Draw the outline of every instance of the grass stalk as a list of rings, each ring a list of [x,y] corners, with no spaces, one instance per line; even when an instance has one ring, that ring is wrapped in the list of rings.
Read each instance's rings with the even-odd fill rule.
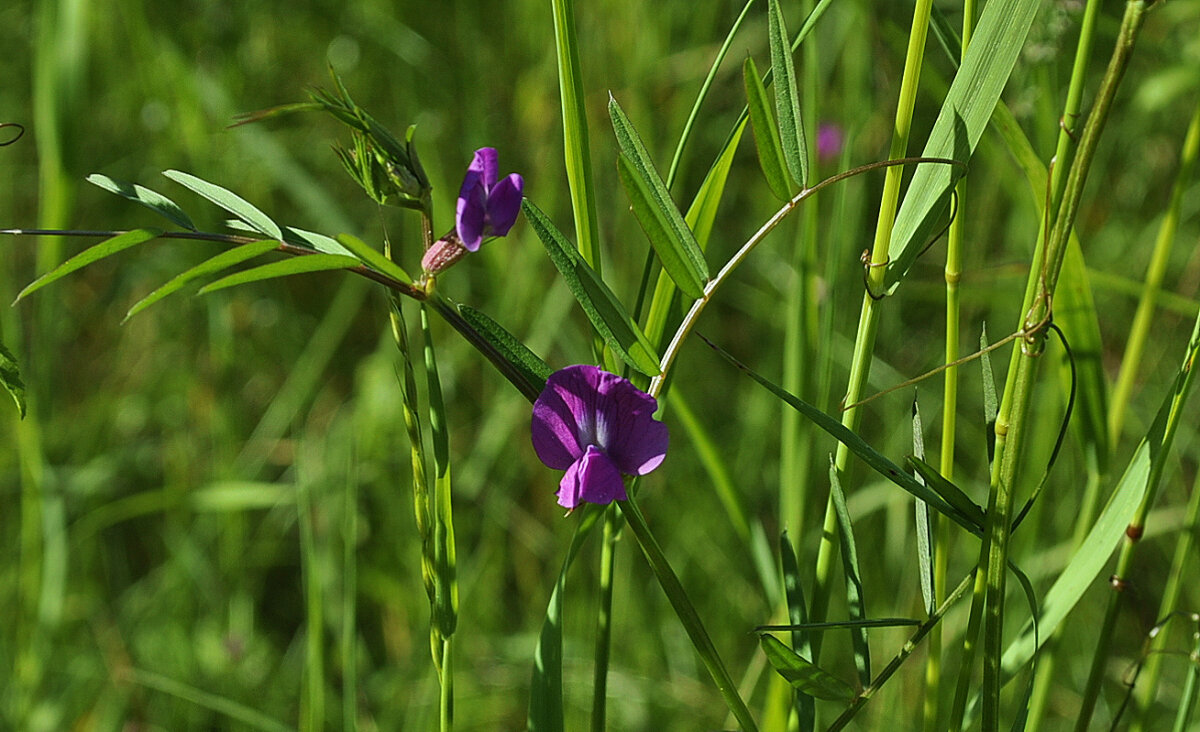
[[[591,725],[592,732],[602,732],[606,729],[607,689],[608,670],[611,652],[612,608],[616,543],[618,532],[618,517],[615,509],[610,506],[605,511],[603,536],[601,548],[599,587],[597,602],[596,635],[593,659],[593,691]]]
[[[880,302],[871,293],[883,291],[885,269],[890,259],[889,249],[892,229],[899,200],[902,171],[899,167],[887,169],[867,276],[867,290],[863,296],[847,388],[843,404],[852,404],[859,401],[868,377],[877,328]],[[904,157],[908,145],[932,4],[931,0],[916,0],[895,119],[889,159],[895,160]],[[810,622],[820,622],[825,619],[831,592],[834,558],[837,547],[837,521],[832,498],[827,499],[822,532],[816,560],[810,615]],[[839,480],[844,480],[850,454],[846,445],[838,444],[835,459]],[[857,430],[861,410],[850,408],[842,412],[842,424],[852,431]],[[821,636],[813,639],[813,662],[819,662]]]

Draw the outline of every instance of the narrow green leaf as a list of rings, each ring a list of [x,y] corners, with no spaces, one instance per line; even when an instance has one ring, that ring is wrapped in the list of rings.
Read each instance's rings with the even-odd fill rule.
[[[760,644],[768,660],[776,671],[794,687],[813,697],[826,700],[847,702],[852,699],[855,695],[852,687],[794,652],[783,643],[770,634],[762,634],[760,638]]]
[[[515,336],[486,314],[464,304],[458,304],[458,309],[463,318],[499,352],[503,355],[513,367],[521,372],[530,383],[543,385],[553,371],[549,365],[531,350]]]
[[[140,300],[129,309],[122,322],[126,321],[138,313],[180,289],[189,282],[195,279],[213,274],[240,263],[274,250],[278,247],[278,243],[271,240],[263,240],[249,243],[221,253],[181,273]]]
[[[907,462],[919,475],[925,484],[963,515],[982,522],[984,517],[984,510],[972,501],[960,488],[940,474],[937,469],[915,456],[907,458]]]
[[[184,211],[172,200],[154,191],[137,184],[121,181],[98,173],[87,176],[87,181],[101,188],[147,207],[183,228],[193,231],[198,231],[196,227]]]
[[[830,499],[834,506],[839,529],[839,537],[844,572],[846,577],[847,611],[851,621],[863,621],[866,617],[864,590],[859,569],[857,553],[852,524],[838,476],[837,468],[832,455],[830,455]],[[864,687],[870,684],[872,676],[868,641],[865,627],[856,627],[850,629],[851,641],[860,683]]]
[[[1039,639],[1039,611],[1037,597],[1032,584],[1027,575],[1015,565],[1009,562],[1008,567],[1021,586],[1030,610],[1030,616],[1036,646]],[[1028,716],[1030,704],[1037,676],[1036,671],[1036,655],[1033,664],[1028,673],[1028,681],[1011,728],[1015,732],[1024,732]],[[994,662],[991,658],[987,662]]]
[[[990,354],[985,322],[982,328],[980,339],[982,382],[986,445],[989,469],[993,463],[995,448],[995,425],[997,418],[999,406],[999,401]]]
[[[424,367],[427,383],[430,433],[433,445],[434,467],[434,542],[435,598],[432,608],[432,621],[443,638],[450,638],[456,630],[458,617],[458,591],[455,537],[452,509],[452,485],[450,463],[448,426],[429,315],[429,307],[423,304],[420,317],[424,347]]]
[[[565,165],[579,250],[584,260],[598,272],[599,265],[599,237],[587,118],[573,7],[573,0],[551,0],[555,34],[556,54],[563,122]]]
[[[646,375],[654,376],[660,373],[658,358],[652,346],[613,293],[543,212],[527,199],[521,203],[526,217],[590,321],[604,340],[622,360]]]
[[[790,42],[783,14],[777,0],[768,0],[768,29],[772,69],[775,75],[774,84],[783,155],[793,180],[801,186],[807,186],[808,176],[808,154],[803,122],[800,111],[799,95]]]
[[[797,559],[791,543],[785,530],[780,538],[781,569],[789,622],[798,626],[807,623],[807,606],[800,577]],[[797,689],[795,702],[799,731],[804,732],[811,732],[815,725],[815,704],[812,695]],[[809,630],[797,629],[791,632],[792,648],[802,658],[811,660],[812,650]]]
[[[719,347],[704,339],[721,356],[790,406],[798,411],[848,448],[874,470],[914,496],[925,501],[934,509],[945,515],[976,536],[982,535],[982,516],[972,518],[964,515],[948,503],[936,493],[873,448],[858,435],[814,406],[797,397],[759,375]]]
[[[186,173],[175,170],[166,170],[163,175],[195,192],[233,215],[266,237],[278,240],[283,240],[283,233],[280,227],[263,212],[231,191]]]
[[[378,250],[360,239],[350,234],[344,233],[336,236],[336,242],[373,269],[405,284],[412,284],[413,280],[405,270]]]
[[[336,240],[325,235],[289,226],[283,226],[283,242],[299,246],[305,246],[319,252],[330,254],[336,254],[349,256],[351,252]]]
[[[20,377],[19,368],[15,356],[0,342],[0,383],[15,401],[21,418],[25,417],[27,409],[24,384]]]
[[[630,200],[633,211],[664,269],[681,290],[693,300],[703,297],[703,282],[700,277],[700,273],[685,254],[679,242],[675,239],[672,225],[664,211],[656,206],[654,196],[646,182],[640,177],[625,153],[618,153],[618,167],[620,179]]]
[[[57,280],[86,266],[106,257],[145,242],[155,239],[163,233],[161,229],[143,228],[129,231],[103,241],[81,252],[40,277],[23,289],[14,300],[14,304],[28,295]]]
[[[246,270],[225,277],[207,285],[199,290],[200,295],[234,286],[276,278],[305,273],[353,268],[361,265],[355,257],[329,254],[314,254],[295,257]]]
[[[673,251],[666,253],[656,249],[666,268],[669,259],[681,272],[686,271],[688,277],[704,283],[708,278],[707,264],[692,231],[688,226],[657,171],[639,135],[615,99],[611,95],[608,106],[619,148],[631,165],[627,171],[632,177],[639,178],[644,199],[656,207],[663,223],[668,225],[669,242]],[[633,195],[627,183],[626,188]],[[646,225],[639,215],[639,221]],[[678,283],[679,278],[672,274]]]
[[[685,221],[694,234],[698,245],[702,251],[706,249],[718,208],[724,193],[729,172],[739,143],[745,128],[745,121],[737,125],[707,173],[684,217]]]
[[[747,111],[755,142],[759,163],[769,188],[776,198],[782,201],[790,200],[794,192],[794,186],[789,177],[774,115],[771,111],[764,86],[752,58],[747,57],[743,65],[743,76],[747,99]]]
[[[935,587],[933,564],[933,551],[934,543],[933,528],[928,506],[918,499],[914,504],[916,517],[916,532],[919,572],[922,595],[927,615],[931,615],[936,612]],[[925,457],[925,449],[923,439],[923,426],[917,401],[914,396],[912,407],[912,432],[914,457],[923,461]]]
[[[1014,66],[1041,0],[993,0],[986,4],[961,66],[944,101],[922,155],[928,157],[952,158],[967,163],[991,116]],[[885,281],[889,291],[903,278],[915,260],[949,201],[949,192],[963,172],[953,166],[928,164],[918,166],[899,210],[892,233],[889,250],[891,257]]]

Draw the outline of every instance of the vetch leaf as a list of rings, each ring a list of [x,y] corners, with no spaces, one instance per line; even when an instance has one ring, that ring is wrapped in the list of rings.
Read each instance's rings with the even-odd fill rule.
[[[405,270],[378,250],[355,236],[344,233],[336,236],[336,242],[373,269],[406,284],[412,284],[412,279]]]
[[[704,339],[717,353],[843,444],[874,470],[914,496],[926,501],[931,507],[945,515],[976,536],[980,536],[982,532],[982,516],[969,517],[964,515],[931,489],[918,481],[872,447],[858,435],[814,406],[795,396],[761,376],[710,341]]]
[[[499,353],[503,354],[510,364],[522,373],[530,384],[538,385],[538,393],[552,372],[551,367],[531,350],[515,336],[486,314],[467,305],[459,304],[458,309],[463,318],[481,335],[492,344]]]
[[[353,268],[362,265],[356,258],[342,255],[324,254],[315,254],[295,257],[257,267],[227,276],[201,288],[198,294],[204,294],[234,286],[276,278],[305,273]]]
[[[1014,66],[1041,0],[994,0],[986,4],[961,66],[953,81],[921,156],[959,159],[965,163],[975,148],[991,116]],[[888,267],[885,282],[889,291],[902,279],[921,251],[921,245],[932,232],[935,223],[948,203],[948,194],[962,172],[951,165],[918,165],[897,215],[890,242],[891,262]]]
[[[692,231],[688,226],[655,168],[638,134],[614,98],[610,95],[609,110],[619,147],[630,165],[625,172],[632,178],[640,178],[639,190],[643,199],[657,208],[662,224],[666,225],[669,237],[660,243],[670,245],[670,251],[665,251],[655,248],[664,266],[684,291],[696,298],[702,295],[690,293],[679,277],[701,284],[708,279],[707,263]],[[623,177],[626,188],[632,199],[635,194]],[[639,216],[644,228],[647,223]]]
[[[223,252],[181,273],[140,300],[129,309],[122,322],[126,321],[138,313],[180,289],[189,282],[195,279],[213,274],[240,263],[274,250],[278,247],[278,243],[272,240],[263,240],[249,243]]]
[[[916,471],[927,485],[963,515],[973,517],[982,522],[984,514],[982,508],[976,504],[959,488],[940,474],[935,468],[916,456],[910,456],[906,462]]]
[[[183,228],[193,231],[198,231],[196,227],[187,215],[175,202],[163,195],[137,184],[121,181],[98,173],[87,176],[87,181],[101,188],[147,207]]]
[[[621,359],[649,377],[660,374],[658,358],[654,349],[620,302],[607,286],[541,210],[526,198],[522,204],[526,218],[541,240],[552,260],[598,333]]]
[[[781,201],[789,200],[794,192],[794,186],[788,174],[774,116],[770,109],[765,89],[752,58],[747,57],[743,65],[743,76],[747,99],[747,111],[753,134],[760,166],[771,192]]]
[[[782,11],[777,0],[768,0],[768,30],[772,69],[775,75],[774,83],[781,141],[784,158],[794,181],[802,186],[806,186],[808,178],[808,153],[799,104],[799,97],[790,42]]]
[[[14,300],[14,304],[28,295],[61,278],[103,258],[158,237],[164,232],[160,229],[143,228],[129,231],[103,241],[81,252],[40,277],[23,289]]]
[[[186,173],[175,170],[166,170],[163,175],[195,192],[228,212],[247,224],[255,231],[269,238],[283,240],[283,233],[280,227],[263,212],[231,191]]]
[[[335,239],[322,234],[284,225],[283,230],[283,241],[290,244],[304,246],[320,252],[329,254],[350,255],[350,251]]]
[[[645,180],[640,177],[625,153],[618,153],[618,167],[620,179],[629,197],[634,213],[657,255],[664,269],[681,290],[692,299],[703,297],[703,284],[700,273],[686,255],[674,237],[675,232],[667,214],[656,205],[653,194]]]
[[[16,404],[21,418],[25,417],[27,409],[24,384],[20,377],[18,364],[15,356],[0,342],[0,383],[13,399]]]
[[[760,639],[761,648],[774,669],[795,688],[813,697],[826,700],[847,702],[855,696],[853,688],[841,680],[795,653],[783,643],[770,634],[761,634]]]

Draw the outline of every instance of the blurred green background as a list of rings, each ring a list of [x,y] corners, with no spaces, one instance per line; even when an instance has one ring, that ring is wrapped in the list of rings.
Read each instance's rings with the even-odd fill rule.
[[[187,291],[121,325],[126,309],[165,280],[214,253],[211,243],[159,241],[109,259],[0,312],[0,339],[18,356],[29,391],[29,418],[0,408],[0,676],[0,727],[33,730],[272,729],[296,725],[309,674],[322,679],[328,729],[342,728],[344,679],[355,679],[353,711],[361,730],[427,729],[436,718],[437,686],[430,662],[408,460],[384,297],[367,282],[336,274],[309,275],[192,298]],[[308,86],[328,86],[331,63],[359,104],[396,132],[415,122],[422,160],[434,181],[439,231],[451,226],[458,183],[475,147],[496,146],[502,171],[524,174],[527,194],[570,234],[550,2],[177,2],[63,0],[5,3],[0,16],[8,41],[0,71],[0,121],[24,124],[25,138],[0,151],[0,226],[104,229],[162,225],[151,213],[83,182],[93,171],[140,183],[176,199],[203,230],[221,230],[223,214],[158,174],[176,168],[235,190],[283,224],[381,242],[385,231],[411,271],[421,255],[414,219],[371,204],[342,172],[329,144],[349,138],[331,119],[309,115],[227,130],[235,114],[302,99]],[[528,404],[451,330],[436,326],[451,422],[461,595],[456,664],[457,726],[467,730],[523,729],[533,645],[573,524],[553,502],[558,475],[540,466],[528,444]],[[1094,168],[1079,225],[1101,315],[1106,365],[1116,368],[1200,80],[1200,1],[1171,0],[1151,14]],[[621,297],[633,297],[647,246],[617,182],[605,106],[610,91],[621,102],[664,171],[702,79],[740,3],[591,1],[576,8],[609,283]],[[733,526],[683,428],[668,415],[674,443],[666,467],[644,482],[643,508],[734,673],[753,683],[763,664],[750,628],[773,617],[754,553]],[[619,557],[609,726],[613,730],[718,728],[724,709],[635,546],[625,541]],[[885,157],[911,12],[907,3],[840,1],[818,25],[813,118],[842,127],[848,147],[822,174]],[[972,167],[965,216],[964,342],[974,342],[985,320],[996,339],[1013,327],[1037,224],[1028,186],[996,135],[987,134]],[[591,358],[584,320],[525,225],[441,278],[443,291],[492,315],[556,368]],[[698,414],[747,512],[773,546],[778,533],[779,405],[696,342],[685,348],[675,389]],[[699,330],[769,377],[779,377],[785,294],[795,285],[796,224],[786,225],[756,253],[701,321]],[[844,382],[861,292],[859,254],[868,244],[882,175],[847,181],[817,202],[822,310],[833,314],[833,338],[820,349],[831,365],[831,412]],[[920,614],[910,505],[905,494],[861,470],[850,491],[871,616]],[[1200,283],[1200,188],[1189,185],[1163,302],[1129,420],[1131,436],[1150,422],[1187,337]],[[1079,3],[1046,3],[1005,96],[1041,157],[1049,158],[1074,45]],[[942,249],[935,246],[885,310],[872,386],[883,389],[941,363]],[[1200,453],[1193,423],[1185,423],[1118,642],[1125,664],[1135,659],[1156,609],[1173,538]],[[739,63],[747,52],[766,68],[766,13],[756,7],[717,78],[673,190],[687,204],[744,103]],[[1042,590],[1062,566],[1081,487],[1081,457],[1070,441],[1030,531],[1017,534],[1016,555]],[[566,605],[568,729],[583,727],[589,699],[597,547],[588,547],[575,568]],[[708,250],[714,270],[775,210],[745,135]],[[0,302],[89,241],[5,237],[2,241]],[[978,498],[987,482],[977,367],[965,369],[959,420],[963,485]],[[861,727],[919,728],[920,656],[872,702]],[[909,390],[872,403],[863,436],[893,458],[910,451]],[[1090,658],[1085,633],[1070,630],[1050,714],[1069,719]],[[813,560],[831,440],[812,435],[810,525],[788,528]],[[953,69],[931,37],[915,139],[929,128]],[[1060,416],[1065,386],[1047,369],[1031,463],[1039,474]],[[940,411],[940,380],[918,389],[932,444]],[[829,640],[828,665],[851,676],[848,643]],[[873,632],[876,657],[890,658],[906,633]],[[1102,21],[1095,66],[1101,69],[1117,25],[1110,13]],[[350,612],[356,620],[353,670],[345,665],[343,632]],[[1101,591],[1086,597],[1076,629],[1100,614]],[[962,541],[951,572],[974,564],[975,543]],[[305,639],[319,635],[322,665],[312,669]],[[355,591],[342,570],[349,550],[358,568]],[[1200,589],[1190,586],[1181,607],[1200,610]],[[790,24],[800,27],[801,7],[785,3]],[[1170,685],[1182,682],[1183,662],[1168,667]],[[961,611],[948,619],[948,638],[962,629]],[[1115,465],[1127,459],[1133,439],[1117,446]]]

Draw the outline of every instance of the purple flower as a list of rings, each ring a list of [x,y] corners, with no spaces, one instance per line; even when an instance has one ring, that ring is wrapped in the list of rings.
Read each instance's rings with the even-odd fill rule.
[[[832,123],[822,123],[819,127],[817,137],[817,148],[819,158],[823,161],[830,160],[840,154],[843,144],[843,134],[840,127]]]
[[[533,406],[532,442],[539,459],[550,468],[567,471],[559,483],[558,504],[572,510],[581,502],[604,504],[627,499],[623,475],[645,475],[662,464],[668,445],[667,426],[653,419],[657,401],[637,388],[628,380],[589,365],[573,365],[553,373]]]
[[[469,251],[477,251],[485,237],[506,235],[515,222],[520,209],[523,189],[523,178],[518,174],[511,174],[501,180],[497,180],[497,154],[494,148],[485,147],[477,150],[463,181],[457,203],[456,224],[458,236],[463,246]]]

